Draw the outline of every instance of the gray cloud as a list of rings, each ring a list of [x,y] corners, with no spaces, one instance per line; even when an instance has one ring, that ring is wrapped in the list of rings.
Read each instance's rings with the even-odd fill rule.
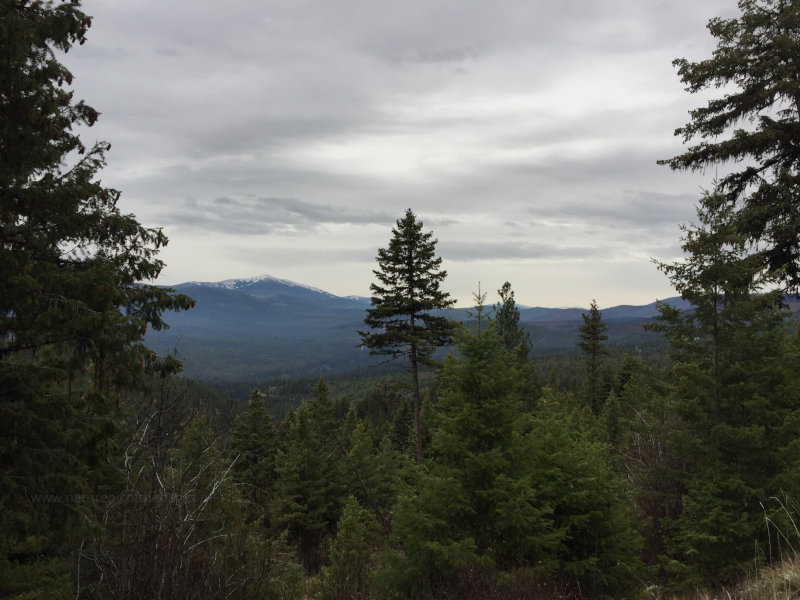
[[[529,260],[533,259],[564,260],[577,260],[591,258],[612,257],[615,251],[611,248],[605,247],[571,245],[562,243],[544,244],[504,241],[506,242],[443,242],[440,247],[441,255],[449,261],[461,262],[503,260],[507,261],[518,259]]]
[[[303,267],[310,266],[318,268],[322,265],[336,265],[352,263],[368,263],[374,262],[375,249],[339,247],[311,248],[292,248],[246,249],[234,246],[227,246],[220,249],[223,254],[237,263],[250,266],[245,272],[260,273],[264,270],[265,265],[272,266],[279,265],[283,268],[290,267]],[[354,285],[349,293],[356,293]]]
[[[309,233],[321,226],[331,224],[347,224],[352,225],[385,224],[395,217],[383,211],[365,211],[315,204],[296,199],[267,197],[245,198],[217,197],[210,201],[199,201],[194,198],[186,199],[171,211],[157,214],[156,218],[166,225],[191,228],[200,231],[247,235],[261,235],[277,232],[287,234]]]
[[[552,203],[530,208],[529,212],[536,218],[554,218],[571,222],[579,221],[594,225],[624,229],[633,229],[647,233],[665,226],[678,228],[676,224],[685,221],[692,213],[690,208],[695,198],[687,194],[677,194],[673,195],[654,192],[636,192],[625,189],[620,195],[591,202],[581,200],[570,203]]]
[[[210,0],[162,2],[155,0],[84,0],[84,10],[95,17],[87,44],[66,55],[75,77],[76,95],[102,111],[100,122],[84,136],[113,142],[103,181],[122,189],[124,209],[134,211],[147,225],[166,225],[172,234],[170,273],[181,273],[186,260],[198,260],[204,238],[223,243],[227,260],[199,279],[224,278],[259,264],[297,264],[324,281],[333,261],[361,263],[338,277],[366,290],[376,247],[385,244],[395,220],[410,205],[440,240],[442,253],[466,271],[470,261],[508,261],[508,269],[533,261],[568,261],[575,279],[595,269],[593,258],[634,264],[677,246],[679,223],[691,220],[700,185],[710,183],[710,174],[680,175],[654,163],[680,151],[681,143],[671,133],[704,98],[686,96],[670,62],[674,57],[705,58],[713,46],[704,26],[709,17],[736,13],[736,0],[594,1],[453,0],[400,2],[296,0],[231,0],[223,6]],[[520,299],[549,287],[567,295],[574,290],[561,281],[518,290]],[[191,245],[193,252],[172,251],[175,242]]]

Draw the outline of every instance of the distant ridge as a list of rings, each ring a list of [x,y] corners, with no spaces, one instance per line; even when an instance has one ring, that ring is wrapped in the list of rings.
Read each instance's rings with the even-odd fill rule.
[[[363,321],[370,298],[355,296],[337,296],[321,289],[268,275],[229,279],[217,282],[192,281],[169,286],[196,299],[196,307],[190,311],[166,314],[165,319],[171,326],[169,330],[148,332],[146,342],[156,352],[165,353],[175,349],[184,361],[186,375],[200,379],[249,381],[282,376],[321,376],[377,364],[380,360],[359,347],[360,339],[357,332],[364,327]],[[576,351],[575,342],[582,315],[589,309],[571,308],[520,307],[521,325],[531,333],[535,355]],[[660,342],[658,336],[643,332],[642,324],[657,315],[656,302],[642,306],[621,305],[602,310],[603,317],[609,326],[609,346],[621,348],[632,348]],[[459,308],[445,311],[452,319],[469,320],[469,309]],[[677,306],[685,304],[678,298],[667,298],[665,302]]]

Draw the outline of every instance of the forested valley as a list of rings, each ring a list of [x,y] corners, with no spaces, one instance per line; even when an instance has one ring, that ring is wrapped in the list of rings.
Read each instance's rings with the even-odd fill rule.
[[[0,243],[0,596],[9,598],[486,599],[791,598],[800,591],[800,511],[800,331],[789,303],[800,282],[798,43],[800,6],[783,0],[742,0],[740,18],[712,20],[708,28],[719,44],[713,58],[702,62],[675,61],[690,92],[727,83],[740,90],[697,110],[678,134],[701,142],[664,163],[680,171],[732,160],[737,167],[698,199],[696,220],[682,227],[683,260],[656,264],[688,307],[663,304],[645,327],[665,344],[643,350],[609,348],[606,323],[595,301],[583,315],[572,354],[538,356],[522,323],[511,282],[492,282],[490,295],[478,289],[467,321],[447,318],[454,304],[433,234],[410,208],[401,215],[377,254],[375,277],[359,340],[382,367],[328,377],[265,380],[249,389],[247,402],[184,376],[179,358],[147,349],[146,331],[166,328],[171,311],[193,310],[194,299],[153,283],[164,266],[157,254],[168,239],[118,208],[119,193],[98,181],[110,144],[83,145],[76,131],[95,122],[99,114],[68,90],[72,77],[56,56],[83,42],[91,23],[78,2],[0,1]],[[721,135],[743,119],[751,119],[752,129]]]

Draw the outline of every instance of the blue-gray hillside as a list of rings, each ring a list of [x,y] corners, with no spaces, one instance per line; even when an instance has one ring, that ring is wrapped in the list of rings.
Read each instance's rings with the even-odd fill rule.
[[[158,353],[174,351],[184,360],[186,375],[207,380],[232,380],[265,378],[279,376],[318,375],[349,370],[379,363],[381,359],[359,348],[358,330],[363,328],[363,318],[370,299],[359,297],[340,297],[318,289],[271,277],[261,277],[218,282],[189,282],[173,287],[196,300],[196,307],[190,311],[166,315],[170,330],[148,333],[146,342]],[[521,308],[521,323],[531,334],[535,354],[543,354],[574,351],[577,331],[584,308],[556,308]],[[620,306],[602,310],[603,316],[609,326],[609,345],[632,347],[659,343],[656,336],[643,332],[642,323],[651,319],[657,312],[654,303],[644,306]],[[455,319],[465,320],[470,318],[466,309],[454,309],[448,313]],[[680,299],[668,299],[673,304]]]

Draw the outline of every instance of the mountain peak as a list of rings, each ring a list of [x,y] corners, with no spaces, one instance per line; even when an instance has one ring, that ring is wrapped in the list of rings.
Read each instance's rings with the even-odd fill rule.
[[[232,290],[245,290],[249,288],[256,288],[264,285],[275,284],[283,286],[305,290],[332,297],[335,295],[315,287],[301,284],[285,279],[275,277],[270,275],[265,274],[246,278],[237,278],[229,279],[217,282],[202,282],[192,281],[182,285],[197,285],[207,287],[220,288]]]

